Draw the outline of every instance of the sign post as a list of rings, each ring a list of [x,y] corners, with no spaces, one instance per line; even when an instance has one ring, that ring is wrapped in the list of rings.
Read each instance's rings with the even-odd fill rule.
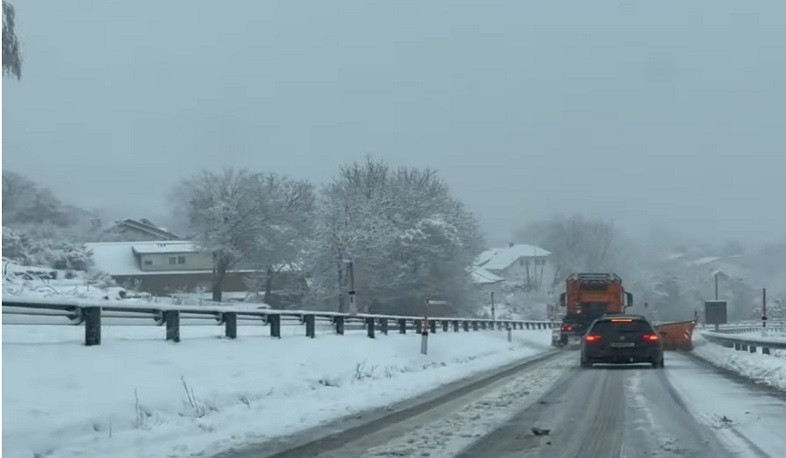
[[[763,330],[766,331],[767,317],[767,311],[766,292],[766,288],[763,288],[762,291],[762,318],[761,316]]]
[[[494,325],[495,319],[495,306],[494,297],[494,293],[493,291],[489,294],[491,294],[491,308],[492,322],[492,326]]]
[[[353,263],[352,259],[349,263],[350,289],[348,293],[349,295],[349,314],[353,316],[357,314],[357,306],[355,302],[354,272]]]
[[[426,300],[424,306],[424,322],[421,331],[421,354],[426,355],[428,351],[428,342],[430,325],[428,315],[428,305],[442,305],[447,304],[447,301],[433,300]]]

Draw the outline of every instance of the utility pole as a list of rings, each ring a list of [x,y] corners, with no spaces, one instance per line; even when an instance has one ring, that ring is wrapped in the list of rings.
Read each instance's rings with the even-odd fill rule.
[[[717,301],[719,298],[718,276],[718,274],[719,272],[716,271],[714,275],[715,291],[715,300]]]
[[[766,328],[767,318],[767,314],[766,305],[767,307],[766,298],[766,288],[763,288],[762,293],[762,324],[763,328]]]

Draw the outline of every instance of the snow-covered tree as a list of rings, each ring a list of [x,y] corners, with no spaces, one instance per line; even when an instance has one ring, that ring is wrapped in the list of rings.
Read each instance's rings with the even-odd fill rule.
[[[188,227],[200,247],[211,252],[214,260],[213,291],[213,300],[221,301],[223,284],[227,272],[241,265],[262,269],[278,264],[295,261],[300,253],[296,246],[298,241],[307,235],[311,219],[310,215],[314,200],[311,184],[272,174],[256,173],[245,170],[227,169],[220,173],[204,172],[182,182],[175,188],[175,202],[185,210]]]
[[[74,243],[61,237],[59,233],[46,226],[29,226],[23,229],[4,227],[2,232],[3,256],[22,265],[54,268],[55,269],[89,271],[93,265],[92,252],[80,243]]]
[[[316,232],[311,245],[312,279],[320,301],[336,301],[340,310],[346,310],[346,293],[349,287],[348,261],[353,263],[358,304],[361,309],[376,312],[404,313],[410,310],[420,311],[425,299],[445,299],[456,308],[467,306],[470,281],[467,269],[480,248],[481,242],[477,223],[461,204],[452,197],[447,187],[434,171],[409,168],[393,168],[384,162],[368,159],[361,163],[356,162],[341,167],[339,177],[324,188],[319,202]]]
[[[22,61],[19,41],[15,31],[15,9],[9,2],[3,1],[2,4],[3,15],[2,26],[2,60],[3,74],[13,76],[20,80],[21,77],[21,67]]]

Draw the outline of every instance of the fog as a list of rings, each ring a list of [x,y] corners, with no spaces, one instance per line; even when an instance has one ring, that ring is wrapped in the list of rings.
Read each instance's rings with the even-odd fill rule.
[[[143,217],[168,220],[167,195],[177,181],[203,168],[242,167],[286,174],[323,184],[335,176],[339,164],[369,155],[396,164],[435,168],[478,217],[491,243],[507,241],[521,225],[557,214],[582,213],[607,219],[633,235],[666,230],[703,240],[782,240],[786,231],[786,163],[783,134],[786,70],[784,2],[695,1],[627,2],[395,2],[299,1],[224,3],[199,1],[73,2],[16,0],[17,28],[24,58],[22,80],[3,79],[3,167],[23,174],[53,189],[62,200],[105,212],[108,218]]]

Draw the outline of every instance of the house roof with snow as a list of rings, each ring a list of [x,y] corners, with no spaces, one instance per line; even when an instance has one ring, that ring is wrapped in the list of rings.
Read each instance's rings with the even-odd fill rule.
[[[136,275],[145,273],[140,268],[135,254],[178,253],[197,252],[194,242],[188,241],[169,241],[165,242],[153,241],[151,242],[110,242],[88,243],[84,245],[92,251],[95,267],[99,270],[113,276]]]
[[[541,258],[548,257],[551,253],[548,251],[536,246],[525,244],[513,244],[504,248],[496,248],[485,251],[478,256],[476,260],[476,265],[487,270],[504,270],[516,262],[521,258]]]
[[[191,253],[199,251],[195,243],[188,241],[169,241],[165,242],[153,242],[145,243],[133,242],[131,248],[135,254],[156,254],[179,253]]]
[[[481,267],[474,267],[471,272],[473,282],[477,284],[492,284],[504,281],[505,279]]]

